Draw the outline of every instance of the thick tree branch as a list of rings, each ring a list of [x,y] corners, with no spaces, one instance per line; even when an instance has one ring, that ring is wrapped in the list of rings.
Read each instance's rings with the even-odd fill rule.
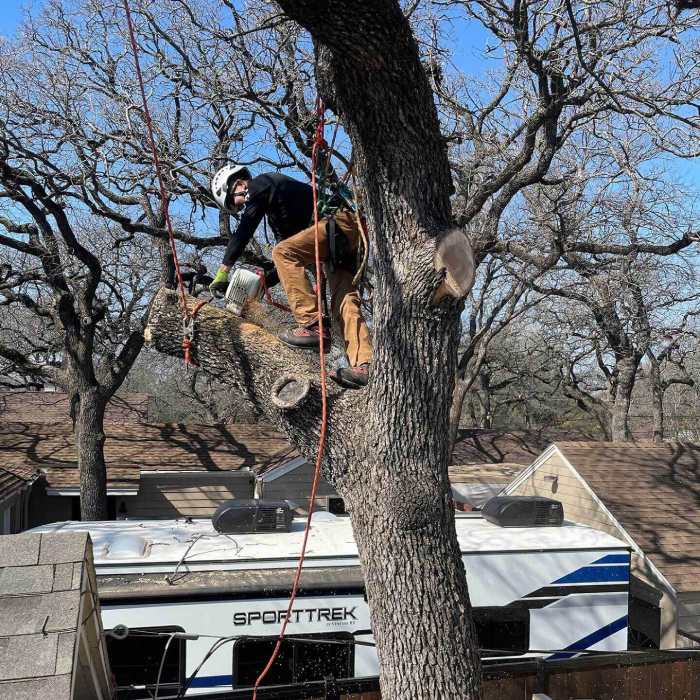
[[[45,364],[40,364],[31,362],[25,353],[15,348],[9,347],[4,345],[0,345],[0,356],[12,363],[16,371],[33,377],[46,379],[61,386],[65,377],[64,373],[59,369]]]
[[[284,431],[307,459],[314,461],[320,427],[321,405],[318,369],[307,360],[303,352],[289,348],[266,329],[246,319],[255,318],[258,322],[267,318],[266,310],[253,301],[244,312],[246,318],[242,319],[228,311],[209,305],[199,310],[196,317],[194,358],[201,368],[220,382],[237,388],[280,429]],[[343,458],[349,450],[345,440],[352,442],[353,430],[349,433],[347,423],[357,421],[366,409],[365,393],[340,390],[337,386],[329,383],[329,423],[325,472],[336,484],[343,478]],[[182,316],[177,293],[163,288],[154,297],[148,316],[145,334],[146,342],[160,352],[182,359]],[[288,410],[278,408],[272,400],[274,384],[283,376],[292,377],[301,384],[309,383],[309,389],[303,401]],[[187,304],[191,312],[198,300],[187,296]]]

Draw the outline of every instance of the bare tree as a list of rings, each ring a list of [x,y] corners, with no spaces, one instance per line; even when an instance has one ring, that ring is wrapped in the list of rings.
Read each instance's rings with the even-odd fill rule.
[[[18,142],[18,135],[5,132],[0,140],[0,203],[6,214],[1,221],[6,233],[0,234],[0,251],[4,272],[0,286],[0,303],[10,307],[0,352],[6,363],[5,374],[11,376],[17,374],[61,387],[70,394],[81,481],[81,514],[84,519],[105,519],[107,515],[103,419],[106,404],[120,386],[143,345],[142,315],[145,295],[149,293],[155,280],[138,272],[133,259],[129,260],[117,249],[114,267],[108,264],[110,237],[89,217],[76,216],[63,202],[61,189],[56,182],[39,173]],[[32,324],[40,330],[36,333],[31,332]],[[104,271],[111,266],[111,274]]]
[[[653,427],[652,438],[654,442],[661,442],[667,437],[665,423],[665,397],[668,390],[672,387],[681,385],[697,390],[698,383],[687,367],[687,358],[690,353],[690,346],[696,347],[698,336],[690,324],[697,312],[686,312],[683,316],[678,328],[668,331],[664,337],[660,338],[647,349],[646,358],[649,364],[649,383],[651,387]]]
[[[530,200],[536,211],[536,228],[548,242],[543,246],[553,252],[540,258],[550,266],[552,256],[558,259],[542,282],[532,283],[534,290],[567,300],[565,311],[556,318],[582,341],[588,338],[583,351],[564,373],[570,378],[569,385],[593,409],[599,401],[591,391],[583,392],[574,375],[574,366],[586,358],[593,358],[608,387],[610,422],[609,435],[615,440],[630,440],[629,416],[633,390],[640,363],[657,339],[674,327],[682,310],[700,298],[696,289],[694,268],[695,256],[691,247],[694,217],[688,194],[676,183],[672,183],[659,172],[642,175],[643,162],[631,163],[631,152],[623,151],[625,157],[613,159],[618,166],[610,178],[599,172],[590,177],[603,184],[596,186],[586,178],[577,185],[554,186],[542,189]],[[571,311],[575,307],[586,310],[584,317]]]
[[[528,265],[521,265],[519,275],[515,275],[500,259],[493,257],[481,265],[475,285],[470,297],[470,308],[461,343],[450,416],[450,444],[454,445],[463,409],[465,398],[478,385],[479,390],[475,395],[482,399],[483,427],[491,427],[493,416],[490,400],[494,392],[504,388],[505,384],[491,385],[489,372],[484,371],[487,358],[492,345],[508,326],[539,303],[541,297],[530,289],[523,278],[530,274],[536,276],[541,273],[537,268],[527,269]]]

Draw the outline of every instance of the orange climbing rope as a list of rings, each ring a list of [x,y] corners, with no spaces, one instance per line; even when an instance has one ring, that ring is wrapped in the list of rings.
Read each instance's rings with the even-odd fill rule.
[[[327,146],[324,139],[325,109],[320,97],[316,104],[317,123],[312,152],[312,183],[314,211],[316,292],[318,313],[321,395],[322,399],[322,414],[317,455],[309,502],[308,515],[299,560],[295,574],[286,615],[271,657],[256,681],[253,690],[253,700],[257,698],[257,689],[274,663],[279,653],[299,587],[319,481],[327,431],[328,408],[327,403],[327,382],[325,366],[324,322],[322,307],[324,282],[319,249],[320,227],[318,208],[318,188],[317,173],[320,155]],[[161,172],[161,165],[156,148],[153,127],[140,66],[134,28],[128,0],[122,0],[126,15],[131,46],[140,89],[151,152],[159,185],[163,211],[174,261],[183,316],[183,349],[185,360],[188,364],[196,364],[192,356],[195,317],[206,301],[198,303],[190,315],[186,305],[185,290],[177,254],[173,229],[169,214],[169,202]],[[275,305],[270,296],[262,279],[268,301]]]
[[[266,666],[256,680],[253,690],[253,700],[257,699],[257,690],[278,657],[298,590],[311,526],[311,522],[321,471],[321,466],[327,430],[327,401],[324,336],[322,305],[322,290],[324,285],[319,248],[320,227],[318,209],[318,193],[317,170],[319,156],[325,146],[324,135],[325,122],[324,118],[325,110],[322,100],[317,98],[316,108],[317,122],[315,137],[312,152],[312,184],[314,209],[316,290],[318,314],[320,362],[320,376],[322,403],[322,415],[318,447],[314,473],[309,501],[308,513],[300,555],[294,578],[286,614],[284,618],[276,644]]]
[[[122,0],[126,16],[129,35],[142,102],[150,149],[159,186],[164,218],[167,230],[176,273],[182,317],[183,333],[182,346],[185,362],[190,365],[196,365],[192,355],[194,348],[194,321],[196,314],[205,302],[200,302],[192,315],[189,314],[186,303],[185,290],[178,258],[173,228],[169,213],[169,196],[166,191],[161,169],[161,164],[156,147],[152,121],[147,99],[140,65],[138,47],[136,42],[134,26],[128,0]]]

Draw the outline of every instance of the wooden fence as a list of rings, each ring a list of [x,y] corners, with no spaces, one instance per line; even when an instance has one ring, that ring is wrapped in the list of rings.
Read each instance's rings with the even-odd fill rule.
[[[700,700],[700,654],[696,652],[638,652],[592,656],[560,661],[523,662],[527,667],[517,664],[497,664],[485,667],[483,700],[518,700],[529,699],[536,692],[545,693],[554,700]]]
[[[566,660],[550,661],[539,659],[525,659],[514,662],[488,662],[484,665],[483,680],[483,700],[531,700],[533,693],[544,693],[554,700],[700,700],[700,651],[664,651],[634,652],[593,655]],[[316,700],[381,700],[378,678],[364,678],[299,684],[283,687],[261,688],[258,694],[259,700],[311,699]],[[253,696],[247,691],[242,689],[237,691],[198,696],[202,700],[246,700]]]

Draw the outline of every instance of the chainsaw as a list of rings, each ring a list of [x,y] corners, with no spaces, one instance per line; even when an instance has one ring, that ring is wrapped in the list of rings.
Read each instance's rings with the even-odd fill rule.
[[[226,308],[238,316],[242,315],[243,308],[246,302],[252,299],[259,300],[262,298],[265,288],[263,283],[264,277],[263,271],[258,268],[249,268],[238,265],[233,271],[224,297]]]

